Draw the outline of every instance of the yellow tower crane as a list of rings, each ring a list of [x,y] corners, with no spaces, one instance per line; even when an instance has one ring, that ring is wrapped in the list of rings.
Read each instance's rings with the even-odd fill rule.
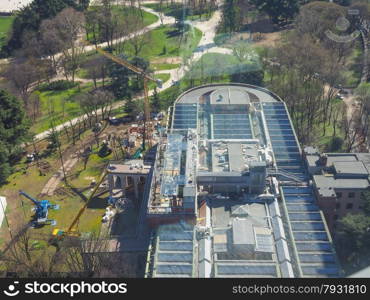
[[[53,230],[52,235],[52,241],[55,242],[59,240],[61,240],[66,236],[74,237],[78,237],[80,234],[78,228],[79,219],[85,211],[88,206],[90,202],[94,197],[100,186],[109,172],[105,171],[95,186],[95,187],[83,206],[81,208],[76,216],[73,220],[69,227],[65,230],[57,229],[57,228]]]
[[[97,52],[103,55],[109,59],[125,67],[130,70],[139,75],[143,78],[144,84],[144,123],[143,144],[142,148],[145,149],[145,145],[147,140],[147,144],[151,145],[152,131],[152,127],[150,123],[150,103],[148,89],[148,81],[152,81],[156,83],[158,87],[162,87],[162,81],[156,79],[148,74],[143,70],[131,64],[127,61],[121,58],[115,56],[99,47],[96,47]],[[58,229],[54,229],[52,235],[52,242],[57,242],[55,241],[61,240],[66,236],[79,236],[78,226],[79,220],[82,215],[85,211],[88,205],[93,198],[99,187],[105,178],[108,173],[105,171],[89,197],[72,222],[69,227],[65,230]],[[84,42],[87,44],[89,43],[86,41]]]
[[[143,78],[144,92],[144,122],[143,145],[142,147],[145,151],[145,140],[151,147],[151,141],[153,129],[150,123],[150,112],[151,114],[150,105],[149,95],[148,88],[148,81],[155,82],[160,89],[162,86],[162,82],[160,79],[156,79],[148,74],[140,68],[133,65],[127,61],[108,52],[104,50],[100,47],[96,47],[97,52],[101,54],[111,60],[125,67],[130,70],[139,75]]]

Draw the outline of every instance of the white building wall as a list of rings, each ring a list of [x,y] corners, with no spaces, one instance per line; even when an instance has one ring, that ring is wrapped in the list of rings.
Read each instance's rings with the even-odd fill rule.
[[[5,216],[4,215],[4,214],[6,210],[7,205],[6,198],[0,196],[0,226],[1,226]]]

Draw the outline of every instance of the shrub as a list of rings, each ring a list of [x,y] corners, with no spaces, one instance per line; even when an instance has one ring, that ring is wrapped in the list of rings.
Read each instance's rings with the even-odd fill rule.
[[[343,139],[340,137],[332,137],[327,146],[327,151],[333,152],[340,151],[342,149],[343,143]]]
[[[49,83],[42,84],[38,86],[38,90],[41,91],[61,91],[69,89],[74,87],[78,85],[78,83],[65,80],[59,80],[57,81],[56,81]]]
[[[112,151],[109,147],[107,143],[103,143],[98,153],[99,157],[105,157],[109,155]]]

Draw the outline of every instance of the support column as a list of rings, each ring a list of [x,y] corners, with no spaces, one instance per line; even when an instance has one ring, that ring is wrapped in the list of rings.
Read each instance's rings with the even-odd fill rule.
[[[136,200],[139,200],[139,196],[138,185],[139,178],[137,176],[133,176],[134,190]]]
[[[108,174],[108,183],[110,196],[113,196],[114,182],[114,175],[112,174]]]
[[[121,180],[121,184],[122,196],[123,198],[126,194],[127,178],[127,176],[126,175],[122,175],[120,176]]]

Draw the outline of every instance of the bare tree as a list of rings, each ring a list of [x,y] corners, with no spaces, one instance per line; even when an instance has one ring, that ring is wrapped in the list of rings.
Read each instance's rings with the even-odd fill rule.
[[[21,277],[51,277],[56,272],[57,263],[59,260],[59,254],[54,251],[45,251],[47,246],[47,236],[36,236],[39,243],[35,243],[35,238],[32,234],[29,228],[29,224],[22,224],[17,231],[17,232],[13,238],[9,243],[5,253],[4,252],[1,258],[4,264],[6,271],[14,273]]]
[[[105,78],[107,77],[108,73],[108,59],[103,56],[98,56],[82,66],[86,69],[87,69],[87,73],[88,77],[92,79],[94,83],[95,88],[97,88],[97,80],[101,79],[102,81],[102,85],[104,88],[105,84]]]
[[[79,68],[82,61],[82,55],[84,51],[84,43],[80,41],[81,35],[85,26],[85,21],[83,13],[77,11],[72,8],[66,8],[48,23],[48,34],[53,37],[58,45],[64,44],[61,50],[62,55],[61,60],[61,65],[65,76],[67,80],[70,75],[73,82],[74,80],[76,71]]]
[[[113,44],[114,40],[117,36],[116,31],[118,23],[119,17],[116,13],[114,13],[112,5],[112,0],[102,0],[102,5],[99,10],[99,16],[98,14],[99,23],[100,35],[103,40],[103,41],[107,42],[108,48],[111,52],[113,49]]]
[[[100,39],[99,34],[99,14],[97,10],[93,9],[94,10],[87,10],[85,13],[86,22],[85,25],[86,35],[86,39],[89,40],[97,47],[98,44]]]
[[[296,31],[288,35],[283,42],[274,52],[268,53],[264,59],[266,66],[276,76],[272,76],[270,88],[276,92],[284,98],[288,106],[296,128],[299,139],[303,142],[309,142],[312,140],[315,127],[319,124],[325,128],[330,122],[333,102],[336,92],[335,86],[340,80],[341,66],[335,54],[318,43],[308,34],[301,36]]]
[[[149,44],[151,40],[151,33],[150,31],[143,34],[140,30],[140,29],[144,27],[143,22],[143,20],[139,18],[135,18],[133,19],[132,28],[133,30],[132,37],[129,41],[134,50],[134,56],[139,56],[144,46]]]
[[[99,119],[98,118],[100,114],[104,120],[105,119],[108,118],[111,112],[114,97],[113,94],[108,91],[98,89],[93,92],[81,95],[79,98],[80,105],[87,117],[91,128],[93,119],[94,120],[94,124],[98,123]]]
[[[39,75],[40,75],[31,60],[21,61],[15,59],[8,67],[2,75],[11,82],[21,97],[24,101],[25,105],[27,105],[27,101],[31,91],[32,84],[40,79]]]

